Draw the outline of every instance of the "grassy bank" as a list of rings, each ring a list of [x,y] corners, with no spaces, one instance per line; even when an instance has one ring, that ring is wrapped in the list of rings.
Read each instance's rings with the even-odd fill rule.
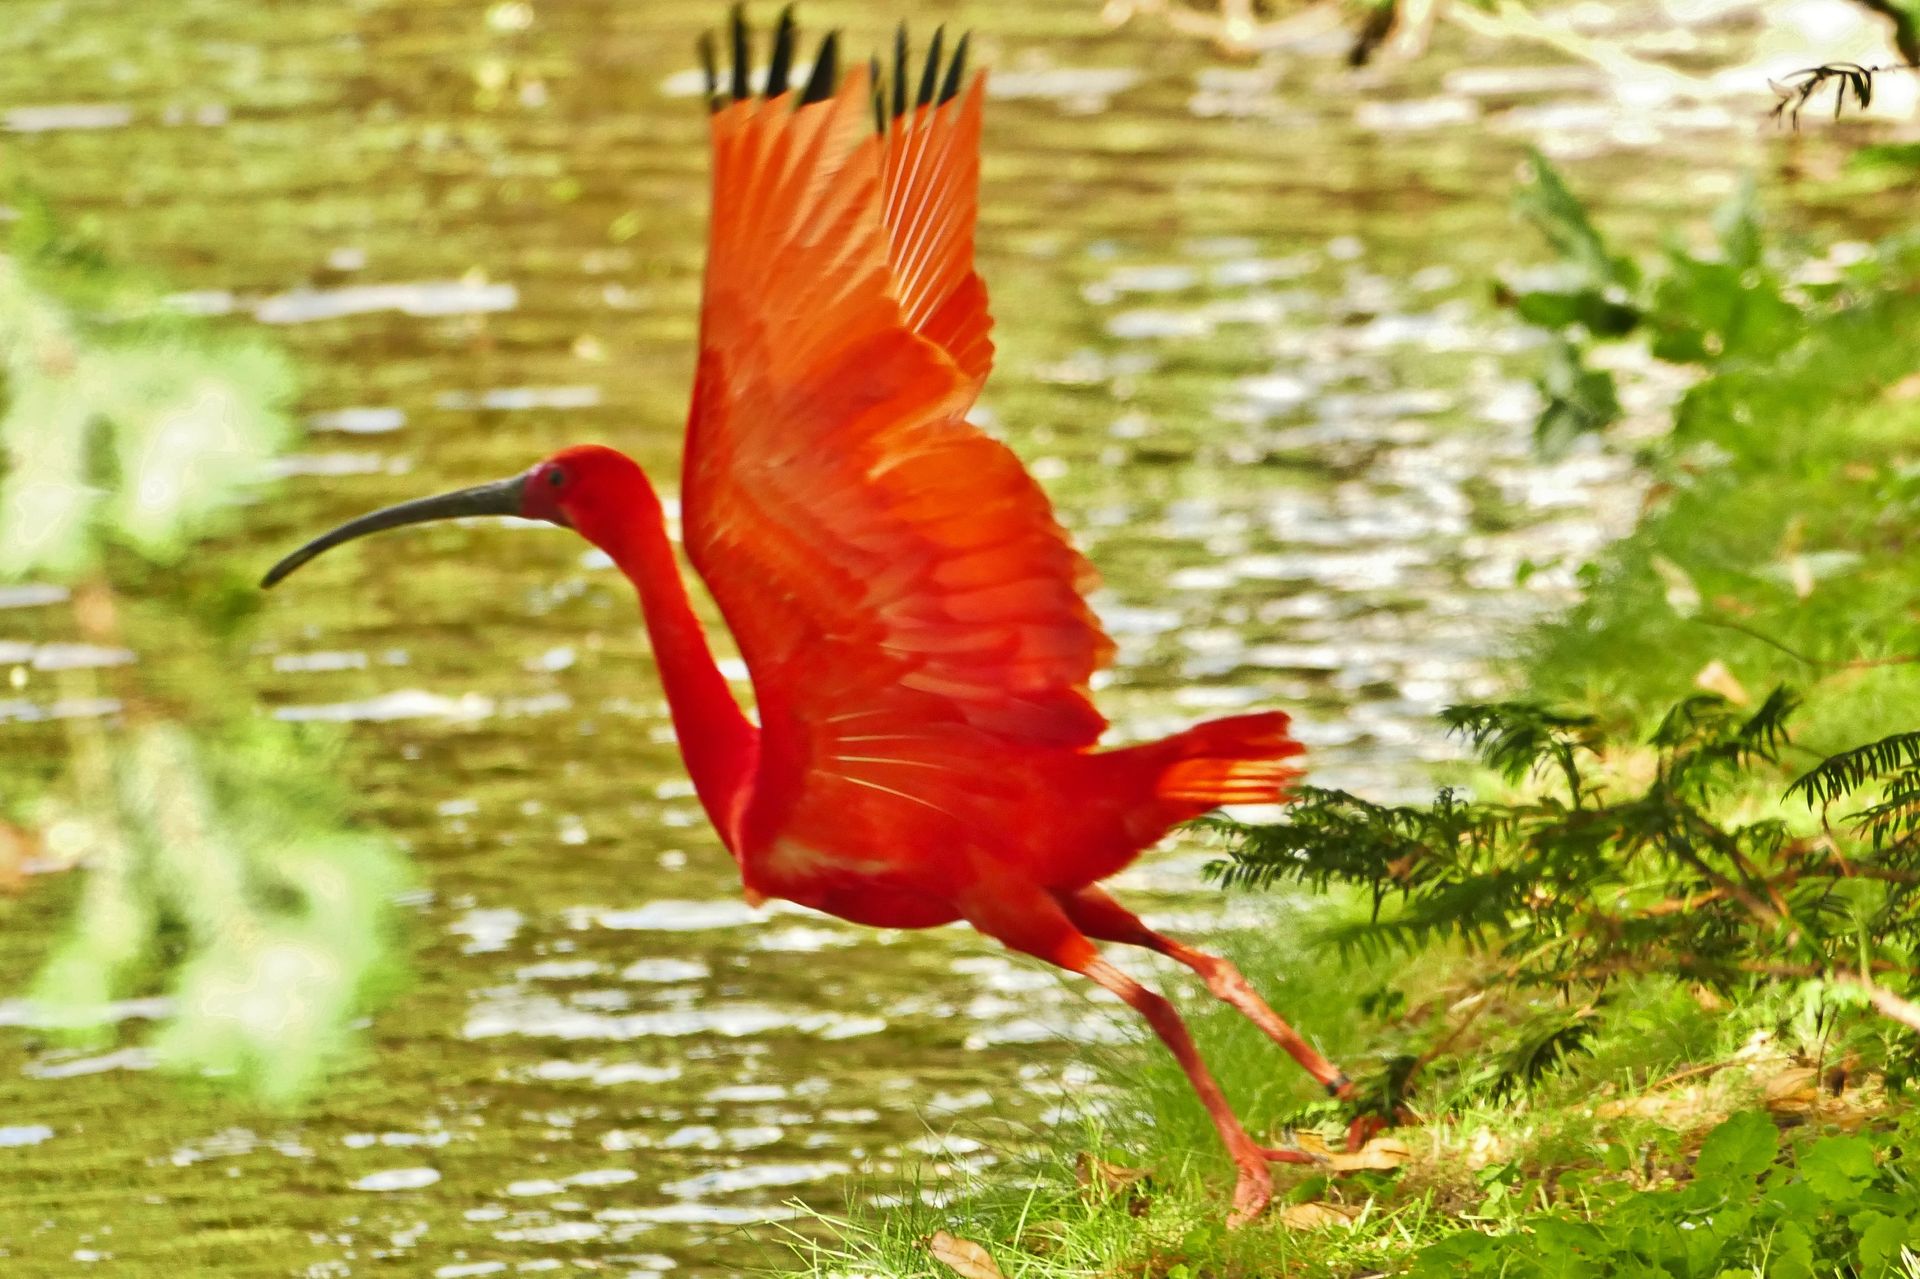
[[[1617,715],[1649,713],[1689,685],[1704,682],[1756,694],[1784,682],[1809,692],[1802,743],[1822,752],[1920,723],[1920,681],[1911,665],[1920,649],[1920,354],[1920,296],[1909,283],[1920,274],[1920,250],[1895,248],[1857,271],[1864,297],[1811,317],[1804,337],[1775,362],[1720,370],[1688,394],[1658,460],[1651,508],[1638,530],[1598,564],[1583,602],[1536,635],[1525,657],[1523,680],[1537,697],[1572,700]]]
[[[1300,1024],[1363,1069],[1445,1037],[1415,1120],[1379,1145],[1399,1166],[1334,1176],[1277,1168],[1275,1206],[1255,1225],[1232,1232],[1222,1226],[1232,1174],[1185,1082],[1155,1043],[1097,1052],[1089,1062],[1105,1112],[1063,1122],[1040,1152],[1019,1152],[975,1179],[922,1198],[923,1183],[869,1187],[886,1202],[851,1218],[810,1222],[795,1275],[944,1276],[936,1235],[978,1243],[1008,1279],[1100,1275],[1157,1277],[1256,1276],[1663,1274],[1774,1273],[1764,1262],[1773,1241],[1816,1189],[1846,1209],[1821,1255],[1857,1256],[1870,1229],[1874,1259],[1892,1258],[1890,1225],[1920,1215],[1920,1169],[1912,1154],[1887,1158],[1903,1133],[1881,1131],[1885,1097],[1872,1082],[1834,1094],[1820,1082],[1821,1018],[1780,998],[1725,1008],[1674,981],[1638,980],[1581,1021],[1580,1050],[1563,1054],[1540,1029],[1561,1019],[1551,999],[1495,1002],[1461,1031],[1455,1007],[1477,987],[1471,964],[1439,954],[1393,978],[1311,946],[1240,936],[1229,948]],[[1234,1018],[1187,1000],[1196,1037],[1255,1133],[1276,1137],[1290,1124],[1336,1140],[1338,1118],[1299,1085],[1292,1065]],[[1648,1253],[1685,1251],[1689,1233],[1731,1202],[1749,1214],[1746,1224],[1719,1217],[1713,1246],[1690,1253],[1714,1269],[1635,1270]],[[1558,1240],[1596,1265],[1593,1270],[1544,1268]],[[1845,1160],[1844,1185],[1820,1180],[1819,1168]],[[1712,1152],[1733,1141],[1746,1153],[1731,1163]],[[1868,1134],[1842,1147],[1830,1144],[1834,1134]],[[1790,1230],[1781,1246],[1802,1247]]]
[[[1332,900],[1311,925],[1229,940],[1244,968],[1286,1014],[1357,1074],[1388,1081],[1397,1128],[1377,1170],[1330,1176],[1281,1168],[1274,1210],[1242,1232],[1222,1229],[1231,1171],[1176,1067],[1149,1041],[1091,1057],[1101,1107],[929,1204],[915,1187],[891,1189],[905,1204],[827,1223],[800,1250],[800,1274],[1029,1276],[1434,1275],[1920,1275],[1920,1132],[1895,1095],[1913,1036],[1825,983],[1759,977],[1710,989],[1658,974],[1534,993],[1502,982],[1487,955],[1451,942],[1413,956],[1325,943],[1366,935],[1364,903]],[[1632,740],[1678,699],[1706,688],[1739,708],[1788,683],[1805,695],[1789,757],[1748,771],[1741,818],[1819,838],[1816,816],[1779,798],[1793,766],[1920,723],[1920,353],[1920,253],[1899,244],[1825,275],[1779,269],[1737,218],[1722,243],[1738,270],[1678,254],[1646,273],[1573,236],[1595,277],[1579,287],[1610,296],[1612,334],[1704,368],[1668,435],[1643,457],[1654,483],[1640,528],[1582,571],[1581,602],[1531,635],[1511,670],[1516,695],[1561,706]],[[1188,1001],[1197,1038],[1256,1135],[1295,1126],[1333,1141],[1346,1114],[1315,1098],[1289,1061],[1228,1013]],[[1559,294],[1573,368],[1591,354],[1579,288]],[[1631,749],[1604,762],[1629,777],[1647,762]],[[1603,411],[1575,427],[1605,427]]]

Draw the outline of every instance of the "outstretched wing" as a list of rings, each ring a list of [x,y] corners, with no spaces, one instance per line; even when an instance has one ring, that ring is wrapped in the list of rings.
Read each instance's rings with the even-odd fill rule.
[[[862,68],[834,88],[835,37],[827,37],[806,87],[788,90],[794,39],[786,17],[777,31],[764,96],[749,87],[747,37],[736,16],[729,93],[713,72],[714,193],[697,378],[687,437],[683,508],[688,553],[718,602],[752,675],[764,733],[754,805],[769,822],[768,805],[893,802],[952,812],[946,790],[962,784],[960,763],[999,743],[1085,748],[1105,726],[1088,697],[1088,680],[1112,650],[1081,596],[1092,577],[1014,454],[964,421],[992,360],[985,292],[971,265],[983,80],[962,84],[959,57],[941,79],[937,48],[911,97],[903,64],[889,94]]]

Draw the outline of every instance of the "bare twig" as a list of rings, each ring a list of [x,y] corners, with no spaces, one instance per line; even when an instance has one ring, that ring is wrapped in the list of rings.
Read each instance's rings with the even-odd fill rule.
[[[1514,0],[1498,0],[1490,13],[1470,5],[1450,5],[1445,11],[1445,17],[1478,35],[1498,39],[1521,39],[1546,46],[1574,59],[1588,63],[1619,79],[1660,86],[1672,97],[1705,97],[1708,87],[1704,81],[1662,65],[1634,57],[1617,46],[1589,38],[1569,28],[1541,18]]]
[[[1867,972],[1850,972],[1842,970],[1834,972],[1835,979],[1859,985],[1876,1010],[1916,1031],[1920,1031],[1920,1006],[1877,984]]]
[[[1704,1075],[1715,1073],[1733,1064],[1731,1060],[1718,1060],[1696,1064],[1680,1070],[1646,1086],[1645,1091],[1651,1093],[1662,1091],[1678,1083]]]
[[[1804,664],[1825,671],[1814,682],[1820,683],[1846,673],[1895,666],[1920,664],[1920,654],[1904,654],[1880,658],[1858,658],[1839,660],[1816,657],[1793,647],[1753,627],[1729,618],[1701,616],[1694,619],[1698,624],[1739,633],[1766,645]],[[1777,116],[1784,103],[1774,109]]]
[[[1177,33],[1207,39],[1229,54],[1246,55],[1283,47],[1339,29],[1341,21],[1339,5],[1315,4],[1299,13],[1278,20],[1261,21],[1254,15],[1251,0],[1219,0],[1217,13],[1207,13],[1181,5],[1173,0],[1106,0],[1101,17],[1110,26],[1122,26],[1136,17],[1158,18]]]

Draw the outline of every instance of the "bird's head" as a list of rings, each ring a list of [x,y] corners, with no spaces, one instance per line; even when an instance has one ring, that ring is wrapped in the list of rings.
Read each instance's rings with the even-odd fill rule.
[[[597,444],[568,447],[510,478],[382,508],[341,525],[311,540],[270,568],[261,585],[269,588],[326,550],[370,534],[407,525],[474,516],[516,516],[574,529],[597,544],[604,544],[622,514],[631,514],[636,493],[652,494],[637,463],[620,452]]]

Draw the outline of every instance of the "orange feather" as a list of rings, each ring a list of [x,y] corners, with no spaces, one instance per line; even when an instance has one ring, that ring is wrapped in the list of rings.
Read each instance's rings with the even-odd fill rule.
[[[682,501],[686,551],[722,611],[752,678],[760,723],[748,720],[720,670],[687,593],[655,491],[631,458],[597,444],[568,448],[515,478],[372,512],[310,542],[268,573],[269,585],[329,547],[377,530],[459,515],[516,513],[569,526],[607,552],[636,586],[682,753],[700,800],[738,863],[748,898],[783,897],[862,923],[921,928],[962,918],[998,941],[1093,979],[1144,1015],[1187,1072],[1239,1169],[1233,1219],[1256,1213],[1271,1193],[1266,1163],[1307,1156],[1258,1147],[1239,1124],[1170,1005],[1099,955],[1096,939],[1148,947],[1187,965],[1339,1096],[1352,1092],[1344,1076],[1276,1016],[1229,963],[1154,932],[1097,887],[1176,825],[1220,804],[1284,801],[1301,751],[1280,712],[1236,716],[1125,749],[1094,749],[1107,724],[1091,702],[1090,680],[1114,653],[1084,597],[1095,577],[1012,452],[965,421],[992,364],[991,317],[973,258],[985,78],[962,83],[957,53],[941,85],[938,36],[911,106],[902,65],[888,105],[863,71],[834,88],[834,37],[827,38],[807,86],[785,90],[794,44],[790,16],[780,21],[766,95],[750,91],[744,22],[735,10],[735,71],[725,100],[710,58],[714,185],[697,373],[687,429]]]

